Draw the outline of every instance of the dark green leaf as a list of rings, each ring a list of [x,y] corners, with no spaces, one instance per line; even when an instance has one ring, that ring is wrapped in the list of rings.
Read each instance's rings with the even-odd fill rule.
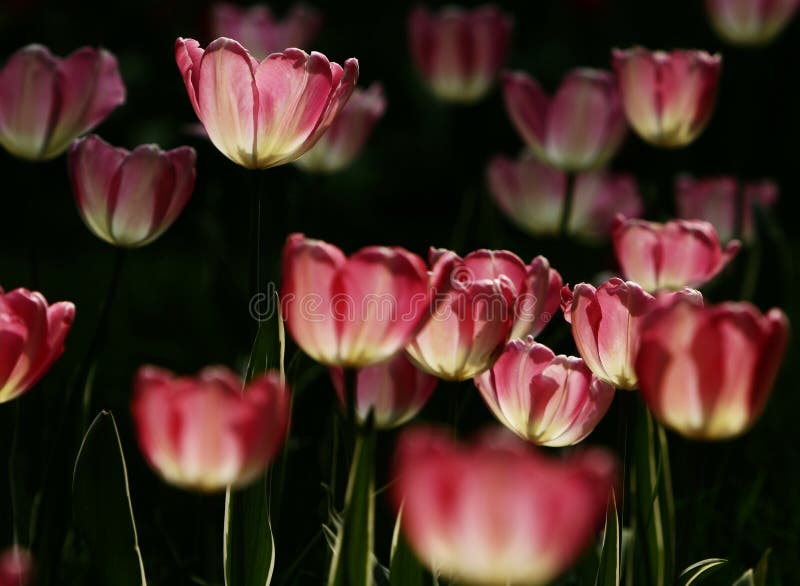
[[[390,582],[392,586],[427,586],[432,583],[431,577],[411,549],[401,531],[402,510],[398,515],[393,534],[390,564]]]
[[[766,586],[766,582],[768,565],[768,559],[772,549],[767,549],[754,569],[752,568],[748,570],[734,582],[733,586]]]
[[[616,503],[616,496],[613,489],[608,502],[606,519],[601,548],[599,566],[595,586],[619,586],[621,582],[622,566],[621,552],[622,548],[622,537]]]
[[[719,558],[710,558],[694,563],[683,570],[678,578],[676,586],[693,586],[701,582],[727,562],[727,560]]]

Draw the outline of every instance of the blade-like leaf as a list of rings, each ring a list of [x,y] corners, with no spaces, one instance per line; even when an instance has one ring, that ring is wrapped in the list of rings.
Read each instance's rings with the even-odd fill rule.
[[[391,547],[390,570],[390,585],[395,586],[429,586],[432,582],[432,578],[413,552],[401,531],[402,513],[402,507],[395,525]]]
[[[766,586],[766,582],[769,556],[771,552],[771,549],[767,549],[754,569],[752,568],[748,570],[734,582],[733,586]]]
[[[612,490],[608,500],[606,520],[603,536],[597,577],[595,582],[595,586],[617,586],[621,585],[622,565],[621,553],[622,549],[622,536],[617,509],[615,492]]]
[[[73,477],[74,511],[77,524],[87,542],[92,555],[93,567],[100,583],[118,586],[146,586],[144,567],[140,552],[130,496],[127,471],[123,450],[114,418],[110,412],[103,411],[97,416],[85,435],[76,460]]]
[[[698,584],[722,566],[727,563],[727,560],[719,558],[710,558],[696,562],[689,566],[682,571],[675,586],[692,586]]]

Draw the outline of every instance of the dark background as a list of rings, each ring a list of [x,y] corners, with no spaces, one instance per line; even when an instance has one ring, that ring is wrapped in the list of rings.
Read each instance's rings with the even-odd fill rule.
[[[126,149],[150,141],[169,149],[187,143],[199,150],[196,192],[182,216],[160,240],[129,255],[111,317],[111,328],[96,374],[92,413],[107,407],[117,415],[131,472],[131,490],[149,581],[153,584],[221,583],[222,499],[182,493],[163,484],[145,466],[131,433],[128,406],[133,373],[142,363],[154,363],[186,374],[217,362],[241,369],[247,358],[255,325],[248,312],[250,198],[257,176],[230,163],[211,144],[186,134],[185,126],[196,121],[172,55],[175,37],[186,36],[208,43],[205,2],[148,1],[120,4],[77,2],[6,0],[0,6],[0,61],[27,43],[40,42],[61,56],[83,45],[101,45],[116,53],[128,91],[128,101],[95,130],[105,139]],[[615,268],[610,248],[533,239],[515,229],[495,210],[484,186],[485,163],[493,153],[514,154],[522,147],[506,116],[499,90],[473,107],[441,105],[418,83],[406,44],[406,17],[411,3],[316,1],[325,21],[314,48],[336,61],[359,57],[362,85],[382,81],[389,105],[363,156],[349,169],[332,177],[308,177],[291,165],[262,172],[269,203],[265,252],[271,277],[277,278],[277,257],[285,235],[295,230],[336,243],[349,252],[367,244],[398,244],[424,255],[429,245],[452,247],[462,254],[479,247],[512,249],[526,260],[543,253],[571,284]],[[509,67],[529,71],[550,91],[571,67],[609,67],[610,48],[641,44],[653,48],[701,48],[724,53],[719,105],[705,134],[690,147],[676,152],[655,150],[631,135],[612,167],[637,173],[651,220],[671,216],[673,177],[680,172],[774,178],[781,185],[781,200],[764,243],[755,301],[763,309],[780,304],[794,321],[798,280],[791,260],[800,249],[796,224],[797,160],[800,129],[800,25],[795,23],[768,49],[747,50],[724,47],[709,28],[701,2],[641,2],[637,0],[499,2],[517,20]],[[71,300],[77,305],[77,318],[64,354],[41,386],[15,403],[0,405],[0,458],[6,463],[17,406],[21,423],[15,474],[22,542],[31,538],[26,521],[47,470],[65,456],[52,447],[67,441],[58,427],[67,380],[85,354],[111,274],[115,250],[90,234],[74,209],[64,156],[42,164],[23,163],[0,151],[0,285],[7,289],[30,285],[29,252],[32,240],[41,252],[41,289],[50,301]],[[733,571],[754,564],[765,549],[772,547],[770,585],[793,585],[800,581],[800,439],[797,352],[793,345],[763,419],[740,440],[717,444],[690,443],[671,437],[679,532],[679,567],[707,557],[731,558]],[[320,584],[325,571],[326,546],[319,527],[328,518],[333,396],[325,371],[290,349],[290,378],[297,390],[284,494],[276,523],[278,553],[277,584]],[[422,418],[441,419],[449,393],[463,394],[465,428],[491,420],[468,383],[441,386]],[[84,547],[74,538],[67,547],[63,584],[89,584]],[[713,300],[739,299],[745,256],[706,295]],[[558,351],[575,353],[565,322],[558,316],[541,337]],[[0,547],[11,542],[8,482],[0,482]],[[386,564],[391,519],[380,498],[378,558]],[[614,444],[618,426],[614,410],[591,440]],[[381,435],[380,481],[384,481],[393,435]],[[275,11],[283,15],[288,3],[274,2]]]

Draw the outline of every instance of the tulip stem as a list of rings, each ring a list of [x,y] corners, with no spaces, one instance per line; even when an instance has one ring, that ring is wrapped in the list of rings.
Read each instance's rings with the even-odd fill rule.
[[[255,179],[251,202],[251,245],[250,292],[252,296],[257,296],[263,293],[262,273],[263,247],[264,235],[264,177],[262,171],[255,171]]]
[[[358,427],[357,414],[357,369],[353,368],[344,368],[345,417],[348,440],[348,444],[352,447],[355,440]]]
[[[575,174],[570,172],[565,172],[565,191],[562,210],[559,225],[559,234],[562,239],[567,238],[569,226],[569,221],[572,210],[574,198]]]
[[[19,536],[17,522],[17,510],[16,471],[16,456],[18,441],[20,421],[20,401],[16,400],[13,407],[14,409],[12,438],[9,450],[8,472],[9,480],[9,497],[11,508],[11,523],[13,544],[17,546]]]

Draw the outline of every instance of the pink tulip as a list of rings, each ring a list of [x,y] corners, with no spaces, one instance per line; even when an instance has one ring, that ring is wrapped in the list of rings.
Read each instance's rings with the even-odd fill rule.
[[[387,361],[371,365],[358,370],[356,381],[356,414],[361,423],[368,421],[371,412],[375,428],[388,429],[400,426],[416,416],[425,404],[435,388],[437,379],[415,367],[402,352]],[[339,368],[330,368],[331,375],[337,395],[341,403],[345,405],[345,380],[344,371]]]
[[[519,285],[515,283],[515,287],[519,287],[519,293],[515,302],[515,318],[510,337],[523,339],[528,336],[537,336],[546,326],[559,309],[560,305],[560,293],[563,282],[560,274],[550,266],[549,261],[541,255],[534,258],[526,268],[526,277],[524,282]]]
[[[281,447],[287,435],[290,416],[290,393],[276,372],[267,373],[244,386],[241,379],[224,367],[205,368],[196,377],[177,377],[171,372],[147,365],[139,370],[135,383],[132,411],[139,445],[148,462],[166,481],[179,487],[208,492],[225,489],[229,485],[244,486],[262,474]]]
[[[751,241],[756,236],[752,208],[755,203],[765,207],[774,207],[779,195],[778,185],[768,180],[745,183],[740,183],[731,177],[713,177],[698,179],[683,175],[677,178],[675,185],[675,195],[679,216],[688,219],[700,219],[710,222],[715,228],[721,241],[726,242],[735,237],[737,230],[737,215],[741,224],[742,239],[746,242]]]
[[[507,73],[504,78],[504,93],[507,112],[518,133],[539,159],[555,167],[569,171],[579,171],[602,167],[615,155],[621,144],[626,132],[626,125],[616,81],[610,72],[587,69],[577,69],[567,75],[553,98],[548,96],[534,79],[521,72]]]
[[[534,342],[531,336],[524,341],[519,339],[511,340],[491,369],[475,378],[475,383],[489,408],[501,423],[522,438],[538,445],[557,447],[573,445],[585,439],[593,430],[609,409],[614,396],[615,388],[596,377],[581,359],[562,355],[556,356],[548,347]]]
[[[620,213],[628,217],[637,217],[643,213],[644,208],[635,177],[630,174],[622,174],[603,171],[583,173],[575,177],[572,209],[568,224],[568,232],[580,238],[591,241],[604,240],[610,236],[616,215]]]
[[[785,314],[776,308],[763,315],[749,303],[727,303],[706,307],[699,307],[689,303],[677,301],[654,310],[642,323],[640,347],[636,361],[636,370],[642,395],[656,419],[688,438],[710,440],[728,439],[740,435],[753,425],[762,412],[774,382],[786,348],[789,325]]]
[[[642,319],[659,304],[659,300],[648,293],[637,283],[612,277],[597,288],[585,283],[577,284],[571,292],[566,285],[562,291],[562,308],[566,319],[572,326],[572,333],[577,347],[585,363],[598,378],[620,389],[632,390],[637,388],[638,383],[634,369],[634,362],[639,346],[639,329]],[[678,296],[686,297],[694,303],[702,303],[702,298],[698,292],[691,290],[683,290],[664,297],[663,303],[668,301],[667,297]]]
[[[412,56],[419,72],[437,97],[448,102],[474,102],[484,97],[492,86],[507,56],[514,20],[494,5],[485,5],[472,9],[464,9],[452,6],[445,7],[437,15],[420,6],[414,9],[409,16],[409,38]]]
[[[331,126],[322,136],[312,149],[295,161],[296,165],[307,171],[314,172],[330,173],[338,171],[350,165],[359,154],[370,135],[375,124],[383,115],[386,107],[386,102],[381,84],[372,84],[368,90],[356,89],[351,97]]]
[[[308,43],[317,35],[321,25],[321,18],[319,12],[313,8],[303,5],[294,5],[283,20],[276,19],[267,5],[257,4],[247,8],[224,2],[220,2],[212,6],[212,29],[214,37],[226,37],[234,39],[249,50],[254,57],[261,59],[272,53],[283,51],[287,47],[307,48]]]
[[[732,44],[747,46],[758,46],[767,44],[780,34],[791,20],[800,5],[800,0],[706,0],[705,5],[712,25],[716,32],[725,40]]]
[[[697,288],[711,280],[730,262],[740,249],[740,243],[736,240],[729,242],[725,248],[721,246],[715,230],[710,223],[698,220],[673,220],[663,224],[619,217],[615,223],[612,234],[617,259],[626,278],[635,281],[647,291],[674,290],[686,287]]]
[[[329,127],[352,93],[358,78],[358,61],[349,58],[342,67],[316,52],[308,54],[298,49],[287,49],[281,53],[273,53],[259,63],[235,40],[223,37],[215,40],[203,51],[196,40],[179,38],[175,45],[176,60],[184,80],[191,102],[211,141],[223,154],[236,163],[250,169],[262,169],[291,162],[309,150]]]
[[[653,51],[638,47],[633,49],[613,51],[613,64],[618,78],[627,120],[641,138],[656,146],[670,148],[684,147],[694,141],[706,126],[714,109],[722,60],[721,56],[695,50]]]
[[[80,215],[89,230],[104,241],[120,247],[133,248],[144,246],[155,240],[172,225],[186,205],[194,187],[196,154],[191,147],[181,147],[164,153],[157,145],[142,145],[131,151],[111,146],[94,134],[74,142],[69,149],[69,167],[73,190]]]
[[[0,145],[17,157],[32,160],[52,159],[65,151],[73,139],[97,126],[117,107],[125,102],[125,87],[119,73],[116,58],[106,50],[84,47],[63,58],[54,57],[46,47],[39,45],[28,45],[14,53],[0,72]]]
[[[347,368],[360,368],[386,360],[402,349],[429,317],[431,304],[439,281],[438,277],[429,275],[423,260],[403,248],[372,246],[364,248],[347,258],[336,246],[293,233],[288,239],[283,251],[283,283],[281,295],[283,312],[290,333],[300,347],[315,360],[326,365]]]
[[[13,546],[0,553],[0,586],[28,586],[32,584],[33,574],[33,559],[31,553],[27,550],[19,546]]]
[[[49,305],[41,293],[18,289],[5,293],[0,288],[0,404],[19,397],[37,383],[64,351],[64,341],[74,320],[75,306],[69,302],[60,302]]]
[[[602,524],[609,493],[615,484],[616,466],[613,457],[604,450],[589,450],[562,460],[551,459],[532,449],[519,440],[504,434],[486,435],[472,445],[462,446],[453,442],[450,433],[420,428],[405,432],[399,439],[395,457],[395,482],[392,486],[392,496],[396,506],[402,510],[402,530],[419,559],[431,570],[460,584],[521,586],[547,584],[568,568],[591,542]]]

